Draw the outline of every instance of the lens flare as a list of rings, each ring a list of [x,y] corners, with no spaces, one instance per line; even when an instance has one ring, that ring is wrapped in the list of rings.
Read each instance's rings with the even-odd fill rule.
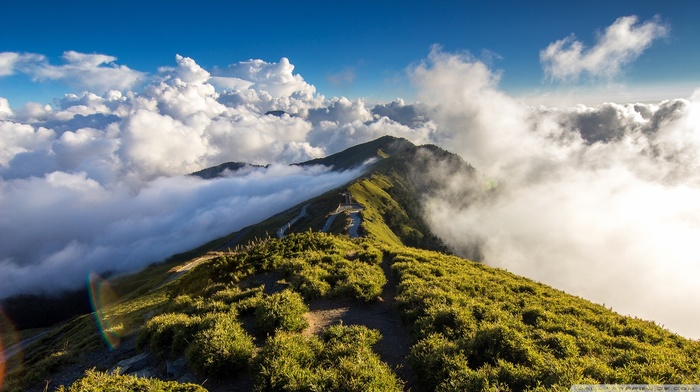
[[[93,314],[102,336],[111,350],[119,345],[121,338],[120,332],[123,325],[117,321],[116,317],[110,316],[106,310],[109,306],[115,303],[118,298],[108,281],[102,278],[97,274],[93,272],[88,276],[88,284]]]
[[[0,308],[0,390],[3,390],[6,376],[13,363],[22,364],[21,355],[21,346],[15,326]]]

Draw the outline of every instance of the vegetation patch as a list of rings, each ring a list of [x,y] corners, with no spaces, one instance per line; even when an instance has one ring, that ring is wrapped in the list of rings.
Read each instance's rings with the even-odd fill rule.
[[[179,383],[172,381],[164,381],[153,378],[142,378],[134,376],[88,370],[83,378],[76,381],[68,387],[62,386],[57,389],[58,392],[87,392],[110,391],[130,391],[153,392],[206,392],[206,389],[198,385],[189,383]]]
[[[417,342],[412,348],[410,363],[426,389],[439,391],[526,390],[568,390],[572,384],[679,384],[700,382],[700,342],[685,339],[649,322],[619,315],[603,307],[504,271],[443,254],[402,247],[386,250],[394,256],[392,268],[399,277],[397,303],[405,320],[413,324]]]
[[[291,290],[284,290],[284,291],[265,297],[257,306],[255,312],[255,326],[258,333],[263,336],[268,335],[273,335],[279,331],[286,332],[298,332],[309,326],[304,316],[308,312],[308,308],[305,304],[302,296]]]
[[[252,337],[247,334],[232,312],[228,314],[218,314],[211,327],[197,332],[194,337],[186,352],[187,359],[193,368],[201,373],[219,377],[232,375],[245,368],[253,354],[255,346]]]
[[[369,329],[363,326],[337,326],[329,327],[320,338],[303,336],[297,334],[281,333],[269,339],[255,360],[254,371],[255,391],[313,391],[317,390],[342,391],[402,391],[402,383],[391,370],[372,350],[372,346],[378,342],[381,337],[378,331]]]

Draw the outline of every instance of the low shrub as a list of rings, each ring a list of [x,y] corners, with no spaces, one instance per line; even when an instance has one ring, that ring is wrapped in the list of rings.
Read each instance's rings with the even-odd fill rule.
[[[436,333],[428,336],[422,339],[412,346],[409,362],[416,373],[418,378],[427,390],[435,390],[438,385],[442,380],[447,378],[450,371],[448,364],[449,360],[458,356],[465,356],[459,350],[456,343],[449,340],[442,334]]]
[[[269,339],[254,360],[253,370],[254,374],[254,390],[259,392],[268,391],[303,391],[322,390],[320,378],[317,371],[317,359],[323,347],[320,341],[315,338],[308,338],[297,334],[279,333]]]
[[[326,280],[329,275],[328,271],[320,266],[316,266],[305,264],[292,275],[291,282],[292,286],[306,298],[316,298],[325,296],[329,292],[331,288],[330,284]]]
[[[322,335],[322,340],[315,337],[306,337],[296,334],[280,333],[269,339],[256,358],[254,369],[255,391],[357,391],[402,391],[402,384],[387,365],[381,361],[371,348],[381,337],[378,331],[361,326],[346,327],[341,325],[328,328]]]
[[[137,341],[137,346],[140,348],[147,346],[153,350],[159,352],[170,349],[176,332],[184,330],[190,331],[196,328],[201,320],[200,318],[181,313],[168,313],[152,317],[141,329]]]
[[[371,265],[364,263],[355,263],[345,260],[335,264],[331,272],[330,281],[333,288],[331,293],[336,296],[347,296],[367,302],[377,299],[381,295],[383,288],[387,281],[382,269],[376,265]]]
[[[114,391],[130,391],[153,392],[206,392],[206,389],[198,385],[189,383],[180,383],[173,381],[164,381],[153,378],[143,378],[134,376],[88,370],[83,378],[76,381],[68,387],[61,386],[56,390],[59,392],[91,392]]]
[[[228,376],[246,367],[253,353],[255,347],[252,337],[245,332],[233,313],[218,313],[211,327],[198,332],[187,350],[186,355],[189,364],[196,370],[209,376]]]
[[[527,341],[523,336],[513,329],[502,325],[485,325],[479,328],[471,342],[469,342],[468,356],[470,364],[477,367],[487,363],[493,365],[497,364],[498,360],[500,359],[517,364],[532,364],[533,360]]]
[[[298,332],[309,326],[304,316],[308,309],[301,295],[288,289],[278,293],[273,294],[262,299],[255,309],[255,327],[258,333],[262,335],[273,335],[278,331]]]

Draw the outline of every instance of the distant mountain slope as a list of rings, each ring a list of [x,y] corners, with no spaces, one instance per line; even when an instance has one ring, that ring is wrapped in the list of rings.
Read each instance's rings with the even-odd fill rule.
[[[215,166],[203,169],[199,171],[190,174],[190,175],[199,177],[203,179],[211,179],[222,176],[227,172],[236,172],[243,169],[248,168],[254,169],[255,168],[264,168],[267,166],[260,165],[256,165],[240,162],[227,162],[222,164]]]
[[[433,145],[425,145],[407,149],[375,164],[365,177],[354,182],[349,189],[354,198],[366,206],[363,213],[367,218],[363,224],[366,232],[373,233],[385,242],[445,252],[447,248],[439,238],[433,234],[425,220],[425,211],[422,203],[425,197],[445,187],[450,178],[435,178],[428,175],[436,167],[441,167],[442,172],[457,174],[462,178],[469,178],[475,181],[475,169],[460,157]],[[474,259],[481,259],[478,246],[474,246],[469,255]]]
[[[406,139],[389,136],[385,136],[378,139],[365,143],[354,146],[340,152],[321,158],[294,164],[301,166],[322,165],[330,167],[337,171],[341,171],[360,166],[370,160],[388,157],[408,150],[416,146]],[[247,168],[264,168],[268,166],[264,165],[256,165],[240,162],[227,162],[219,165],[203,169],[190,174],[205,179],[211,179],[224,175],[225,171],[234,172]],[[272,112],[271,115],[278,115]]]
[[[283,226],[287,225],[306,206],[306,214],[284,230],[287,234],[309,231],[322,231],[332,216],[344,201],[342,194],[346,193],[362,207],[359,233],[389,244],[410,246],[447,252],[447,248],[441,240],[432,233],[425,220],[422,202],[425,196],[444,187],[446,179],[431,178],[428,174],[433,168],[440,166],[443,172],[458,174],[463,178],[475,177],[475,169],[458,156],[433,145],[416,146],[404,139],[386,136],[371,142],[365,143],[322,159],[305,162],[299,165],[321,164],[343,169],[367,162],[370,158],[376,158],[375,162],[368,166],[361,177],[340,188],[305,202],[289,210],[276,215],[260,223],[213,241],[202,248],[202,251],[213,250],[222,250],[260,238],[274,235]],[[339,214],[328,228],[330,233],[345,234],[351,219],[347,214]],[[479,244],[475,244],[470,255],[473,259],[480,260]]]
[[[416,146],[406,139],[389,136],[385,136],[378,139],[351,147],[341,152],[324,157],[300,163],[298,164],[303,166],[316,165],[322,165],[335,168],[333,170],[344,170],[359,166],[372,159],[386,158],[410,150]]]

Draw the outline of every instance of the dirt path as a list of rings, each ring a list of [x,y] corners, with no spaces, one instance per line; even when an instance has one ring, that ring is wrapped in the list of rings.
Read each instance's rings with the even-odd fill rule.
[[[407,359],[410,353],[410,348],[412,344],[410,329],[404,325],[395,306],[395,299],[398,280],[391,270],[388,260],[383,260],[382,267],[387,278],[387,283],[380,299],[374,302],[365,304],[354,301],[343,301],[323,299],[313,301],[309,304],[310,312],[306,314],[309,327],[304,333],[308,335],[320,333],[324,328],[341,322],[345,325],[364,325],[369,328],[376,329],[382,334],[382,338],[375,348],[381,359],[389,365],[405,383],[405,390],[418,391],[415,374],[411,370]]]
[[[153,289],[154,290],[160,288],[173,281],[200,264],[215,257],[220,255],[209,253],[203,256],[202,256],[190,261],[184,265],[179,266],[174,268],[174,274],[169,277],[162,283]]]

